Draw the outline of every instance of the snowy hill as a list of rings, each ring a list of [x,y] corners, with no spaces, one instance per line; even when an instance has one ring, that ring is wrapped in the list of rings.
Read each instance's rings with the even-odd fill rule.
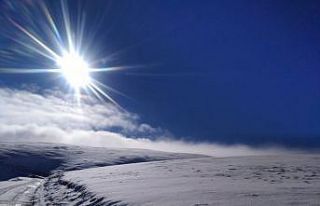
[[[48,192],[50,192],[43,189],[53,177],[61,174],[66,171],[77,170],[88,168],[112,165],[128,164],[140,162],[154,161],[174,159],[178,159],[204,157],[201,155],[183,154],[179,154],[137,149],[123,149],[75,146],[59,144],[45,143],[1,143],[0,145],[0,204],[11,205],[21,204],[24,205],[37,204],[42,205],[49,204],[53,201],[49,199]],[[66,196],[63,193],[61,197]],[[50,178],[45,178],[50,175]]]
[[[0,180],[7,180],[13,177],[34,175],[47,176],[54,170],[65,170],[63,171],[82,169],[92,167],[98,167],[111,165],[150,161],[171,159],[197,157],[202,155],[183,154],[179,154],[136,149],[115,149],[99,147],[88,147],[68,145],[47,143],[20,143],[16,144],[12,143],[0,143]]]
[[[93,201],[97,201],[95,205],[137,205],[170,206],[179,205],[183,206],[234,205],[263,205],[267,206],[274,205],[320,205],[320,157],[315,155],[298,155],[268,156],[234,157],[218,158],[211,157],[169,160],[105,167],[68,172],[52,178],[48,184],[49,191],[59,191],[59,193],[51,193],[51,198],[60,202],[69,202],[69,204],[82,204],[86,205]],[[61,198],[64,193],[69,194]]]
[[[13,204],[30,205],[78,205],[111,206],[147,205],[158,206],[170,206],[241,205],[320,205],[320,157],[316,154],[290,154],[264,155],[233,157],[211,157],[200,155],[167,153],[148,150],[87,147],[47,143],[0,143],[0,204],[9,205]]]

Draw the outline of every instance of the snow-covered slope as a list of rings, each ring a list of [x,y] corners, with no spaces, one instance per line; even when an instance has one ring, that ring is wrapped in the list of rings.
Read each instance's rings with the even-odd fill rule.
[[[88,204],[97,200],[96,205],[150,205],[154,206],[179,205],[183,206],[228,205],[320,205],[320,157],[316,155],[300,155],[264,156],[213,158],[212,157],[170,160],[95,168],[69,172],[53,177],[48,183],[48,188],[60,193],[52,193],[52,198],[58,201],[65,201],[71,204]],[[61,198],[64,193],[68,195]]]
[[[65,183],[61,181],[55,181],[66,171],[79,170],[87,168],[101,167],[111,165],[129,164],[141,162],[165,160],[203,157],[202,155],[182,154],[178,154],[153,151],[149,150],[104,148],[94,147],[83,147],[68,145],[45,143],[23,143],[13,144],[15,143],[2,142],[0,145],[0,205],[70,205],[72,201],[58,201],[65,199],[68,195],[65,191],[60,189],[60,185]],[[95,199],[95,194],[81,192],[77,200],[79,203],[85,197],[90,197],[90,205],[99,205],[102,199]],[[53,199],[53,194],[58,195],[58,199]]]
[[[97,148],[66,145],[38,143],[0,143],[0,152],[0,204],[45,205],[72,205],[115,206],[143,205],[158,206],[182,206],[229,205],[320,205],[320,156],[316,154],[286,154],[233,157],[223,157],[217,158],[199,155],[166,153],[148,150]]]
[[[129,163],[142,162],[171,159],[196,157],[200,155],[170,153],[136,149],[115,149],[99,147],[84,147],[68,145],[47,143],[20,143],[16,144],[12,143],[0,143],[0,181],[20,176],[28,176],[33,175],[48,176],[52,171],[59,170],[74,170],[87,168]]]
[[[33,202],[34,196],[33,194],[35,194],[38,187],[43,183],[43,179],[38,178],[34,178],[20,177],[19,178],[15,178],[8,181],[4,181],[0,182],[0,205],[29,205]]]

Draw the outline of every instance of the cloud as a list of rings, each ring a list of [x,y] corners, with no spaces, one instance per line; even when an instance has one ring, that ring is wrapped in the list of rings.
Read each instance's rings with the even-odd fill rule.
[[[80,129],[85,130],[117,130],[123,133],[134,133],[145,132],[143,133],[159,132],[158,129],[152,127],[144,123],[138,123],[139,118],[137,115],[123,111],[111,104],[107,103],[102,103],[84,98],[81,107],[71,100],[74,99],[67,95],[62,95],[61,93],[49,91],[42,95],[24,90],[0,89],[0,106],[0,124],[13,125],[29,125],[56,127],[66,130]]]
[[[84,97],[80,108],[76,103],[72,101],[72,97],[57,91],[46,91],[41,93],[33,91],[4,88],[0,88],[0,137],[2,141],[26,141],[49,142],[64,143],[91,146],[135,148],[158,150],[170,152],[178,152],[193,153],[220,156],[233,156],[263,154],[272,154],[276,151],[273,149],[256,150],[245,146],[236,146],[228,147],[219,145],[203,143],[192,143],[168,137],[168,132],[163,129],[154,127],[140,121],[139,115],[124,111],[109,103],[93,100],[88,97]]]

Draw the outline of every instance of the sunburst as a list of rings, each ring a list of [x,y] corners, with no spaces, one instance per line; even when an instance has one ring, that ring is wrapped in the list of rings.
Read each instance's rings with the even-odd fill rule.
[[[108,94],[108,90],[121,94],[123,94],[92,77],[92,73],[99,72],[107,72],[116,71],[130,67],[126,66],[121,66],[97,68],[93,67],[90,62],[86,59],[86,55],[82,51],[83,43],[83,36],[85,25],[85,21],[80,21],[80,26],[77,31],[81,30],[77,36],[72,28],[76,28],[71,23],[68,7],[66,1],[60,1],[61,11],[61,16],[63,17],[63,21],[58,24],[54,17],[50,12],[48,6],[41,1],[37,2],[43,18],[46,19],[44,26],[49,27],[49,31],[50,41],[55,43],[54,47],[50,47],[50,42],[46,43],[41,37],[40,39],[41,34],[38,34],[27,26],[25,26],[9,17],[7,19],[19,32],[23,34],[27,41],[23,41],[18,38],[11,39],[26,49],[38,54],[47,59],[52,63],[46,68],[37,69],[29,68],[0,68],[0,73],[30,74],[39,73],[56,73],[63,77],[73,92],[79,104],[80,104],[82,93],[92,94],[99,99],[106,99],[119,106],[119,104]]]

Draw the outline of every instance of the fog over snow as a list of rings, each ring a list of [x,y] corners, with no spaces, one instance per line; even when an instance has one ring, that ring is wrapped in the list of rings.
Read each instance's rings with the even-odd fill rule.
[[[28,89],[18,89],[0,88],[0,135],[2,141],[16,141],[25,142],[29,141],[62,143],[91,146],[130,148],[150,149],[171,152],[177,152],[192,153],[219,156],[233,156],[246,155],[283,153],[288,151],[273,148],[265,149],[255,149],[242,145],[228,146],[224,146],[208,143],[195,143],[184,141],[179,138],[174,137],[169,132],[164,129],[152,126],[141,121],[138,115],[123,110],[112,104],[95,100],[84,96],[80,108],[70,95],[54,90],[43,91],[41,92]]]

